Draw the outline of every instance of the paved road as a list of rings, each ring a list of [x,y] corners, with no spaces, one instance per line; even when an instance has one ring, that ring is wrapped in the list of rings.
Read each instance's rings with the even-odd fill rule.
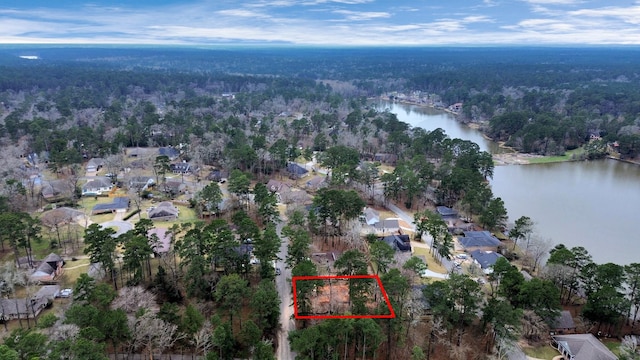
[[[288,239],[282,237],[281,231],[285,224],[282,220],[276,227],[278,234],[282,240],[281,248],[278,254],[279,259],[276,265],[281,270],[281,274],[276,276],[276,286],[281,300],[280,309],[280,322],[281,328],[278,334],[278,347],[276,353],[277,359],[284,360],[290,360],[295,358],[295,353],[292,353],[288,339],[289,332],[295,330],[295,321],[293,318],[293,311],[291,291],[291,270],[287,268],[284,262],[288,253]]]

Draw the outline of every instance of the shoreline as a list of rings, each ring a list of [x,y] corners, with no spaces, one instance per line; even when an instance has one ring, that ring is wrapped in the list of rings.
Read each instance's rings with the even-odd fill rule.
[[[460,121],[456,118],[457,121],[471,129],[477,130],[484,138],[497,144],[499,148],[509,150],[509,153],[491,154],[493,158],[495,166],[518,165],[535,165],[541,163],[555,163],[560,162],[583,161],[569,157],[562,159],[550,160],[555,156],[547,156],[520,152],[511,147],[505,145],[505,142],[496,142],[481,131],[482,124],[475,122],[466,123]],[[380,96],[369,99],[372,100],[379,100],[432,109],[439,110],[455,116],[459,115],[459,113],[446,108],[436,106],[432,104],[418,102],[402,99],[390,100],[388,97]],[[621,159],[608,154],[605,158],[640,166],[640,159]],[[543,159],[548,157],[549,161],[531,161],[531,159]]]

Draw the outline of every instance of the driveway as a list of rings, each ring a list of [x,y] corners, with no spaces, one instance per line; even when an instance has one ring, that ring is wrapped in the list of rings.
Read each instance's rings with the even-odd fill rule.
[[[117,237],[122,234],[134,228],[133,224],[130,223],[126,221],[112,220],[114,221],[110,221],[99,224],[102,228],[106,228],[113,227],[117,229],[115,234],[112,236]]]

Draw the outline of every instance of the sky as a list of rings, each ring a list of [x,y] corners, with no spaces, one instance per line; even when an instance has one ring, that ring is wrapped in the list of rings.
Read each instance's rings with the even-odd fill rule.
[[[0,6],[0,44],[121,44],[186,45],[261,43],[273,44],[363,46],[514,45],[640,45],[640,0],[360,0],[193,0],[181,1],[159,0],[107,1],[43,0],[3,0]]]

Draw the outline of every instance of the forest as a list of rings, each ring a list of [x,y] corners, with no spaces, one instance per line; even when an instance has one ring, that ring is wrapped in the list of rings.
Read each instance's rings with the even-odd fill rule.
[[[523,217],[508,229],[505,204],[492,193],[488,181],[493,175],[493,158],[472,142],[448,137],[442,130],[425,131],[400,122],[394,114],[372,108],[367,101],[392,93],[423,92],[439,99],[438,108],[462,102],[459,121],[478,124],[488,136],[520,151],[553,156],[591,143],[615,144],[622,157],[635,158],[640,150],[638,49],[430,48],[337,49],[276,47],[211,49],[122,47],[0,47],[0,143],[3,159],[0,210],[4,339],[0,352],[8,359],[106,359],[108,354],[156,356],[175,354],[211,359],[288,359],[292,350],[298,359],[376,358],[449,359],[506,358],[520,339],[534,347],[548,344],[553,322],[563,310],[572,309],[582,331],[623,339],[615,344],[620,358],[638,356],[633,344],[640,301],[640,265],[595,264],[585,248],[568,248],[537,238],[530,219]],[[378,274],[398,317],[391,319],[295,320],[290,328],[291,276]],[[502,257],[487,276],[469,263],[441,281],[423,278],[424,271],[440,269],[457,255],[453,239],[461,235],[435,212],[438,205],[458,210],[466,226],[488,231],[499,237]],[[412,245],[431,238],[429,253],[406,258],[381,239],[387,235],[363,224],[363,208],[387,209],[395,204],[413,216]],[[95,273],[67,271],[54,281],[72,289],[72,298],[51,300],[36,321],[35,305],[27,306],[39,285],[28,275],[40,258],[57,251],[74,268],[99,264]],[[350,312],[376,315],[387,310],[376,306],[375,283],[353,280],[347,284]],[[301,314],[313,314],[320,283],[310,282],[295,289]],[[94,214],[92,210],[114,198],[127,198],[126,214]],[[26,316],[8,320],[7,304],[26,307]],[[87,184],[108,177],[105,194],[88,191]],[[171,245],[165,250],[158,235],[148,235],[160,227],[171,236]],[[101,227],[112,219],[131,224],[124,232],[116,225]],[[97,172],[88,175],[89,161],[102,158]],[[327,264],[315,259],[321,252],[336,257]],[[152,220],[160,208],[168,223]],[[77,217],[55,215],[61,208]],[[600,149],[589,156],[605,156]]]

